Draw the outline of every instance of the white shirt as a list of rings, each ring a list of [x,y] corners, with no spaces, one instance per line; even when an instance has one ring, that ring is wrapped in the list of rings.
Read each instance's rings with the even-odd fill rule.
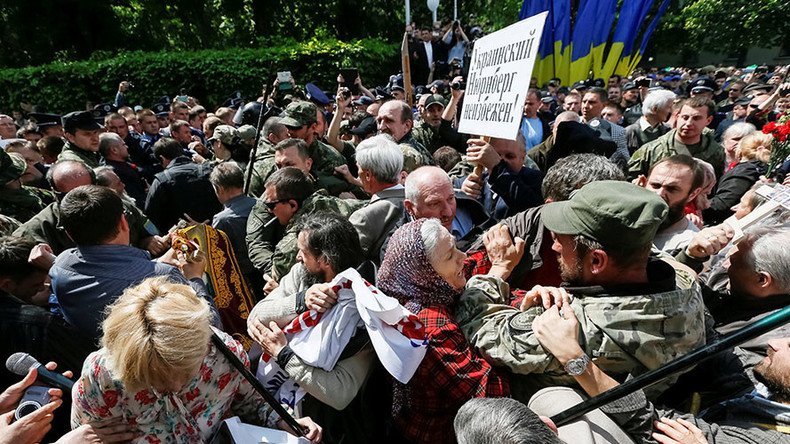
[[[431,67],[433,63],[433,59],[432,46],[431,42],[423,42],[426,51],[428,67],[430,68]]]

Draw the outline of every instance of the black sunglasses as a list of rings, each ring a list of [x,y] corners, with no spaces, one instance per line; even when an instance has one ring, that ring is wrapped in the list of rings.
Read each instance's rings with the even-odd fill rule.
[[[264,202],[263,203],[269,210],[273,210],[276,206],[277,204],[289,201],[291,199],[279,199],[279,200]]]

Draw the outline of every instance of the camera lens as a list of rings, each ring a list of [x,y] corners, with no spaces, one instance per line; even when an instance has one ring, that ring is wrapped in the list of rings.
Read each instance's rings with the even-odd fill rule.
[[[42,407],[39,403],[32,401],[27,401],[21,403],[17,408],[15,412],[15,417],[17,420],[35,411]]]

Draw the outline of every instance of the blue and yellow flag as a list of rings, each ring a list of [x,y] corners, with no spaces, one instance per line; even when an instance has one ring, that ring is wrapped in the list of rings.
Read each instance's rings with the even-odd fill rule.
[[[641,60],[642,56],[645,51],[650,38],[655,30],[669,5],[670,0],[663,0],[655,16],[643,34],[640,46],[638,52],[632,56],[627,72],[629,73],[633,71]]]
[[[570,48],[571,56],[570,66],[569,83],[588,78],[589,72],[592,65],[592,57],[591,52],[594,32],[597,20],[596,15],[598,11],[598,3],[606,0],[581,0],[572,33]]]
[[[545,11],[549,12],[543,34],[534,72],[540,84],[545,84],[551,77],[559,77],[565,85],[589,78],[591,71],[596,78],[607,78],[614,73],[625,75],[631,73],[641,59],[650,38],[669,4],[669,0],[663,0],[654,18],[642,34],[641,44],[638,50],[633,50],[637,39],[655,0],[622,0],[618,16],[618,0],[580,0],[573,26],[571,30],[571,0],[524,0],[519,18],[523,19]]]
[[[616,25],[607,57],[601,73],[602,77],[608,77],[615,73],[622,76],[627,74],[628,68],[633,51],[633,47],[640,27],[651,8],[654,0],[632,0],[628,1],[624,1],[621,7],[618,20]]]
[[[533,74],[538,80],[539,84],[545,83],[553,77],[560,77],[564,83],[568,79],[569,58],[566,62],[565,52],[570,40],[570,0],[525,0],[519,15],[520,20],[547,11],[548,13],[539,49],[538,57]]]
[[[595,78],[603,77],[602,70],[604,63],[604,55],[617,10],[617,0],[597,0],[597,5],[596,20],[593,31],[592,37],[591,60],[593,73]],[[638,0],[625,0],[623,4]]]

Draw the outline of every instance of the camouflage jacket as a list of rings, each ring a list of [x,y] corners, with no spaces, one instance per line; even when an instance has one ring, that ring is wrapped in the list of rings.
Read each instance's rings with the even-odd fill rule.
[[[435,165],[435,162],[433,158],[431,153],[426,149],[424,145],[417,141],[413,135],[411,131],[399,141],[398,144],[404,144],[408,145],[418,152],[421,156],[420,163],[421,166],[430,165]]]
[[[265,181],[277,169],[274,160],[274,145],[264,137],[261,137],[256,151],[255,160],[248,163],[248,170],[252,168],[252,174],[249,181],[248,195],[254,197],[259,197],[263,194]],[[245,173],[245,181],[248,176]]]
[[[651,260],[648,265],[649,283],[641,285],[620,285],[608,287],[565,287],[574,297],[571,305],[580,323],[579,343],[590,358],[604,371],[614,378],[622,378],[629,373],[635,376],[663,365],[705,343],[704,307],[699,286],[692,272],[679,264],[675,266],[661,260]],[[532,331],[532,320],[544,311],[542,307],[533,307],[523,312],[511,306],[509,286],[498,278],[490,276],[474,276],[468,283],[459,303],[456,318],[470,343],[492,363],[506,367],[516,374],[529,375],[529,393],[550,385],[575,385],[574,379],[567,374],[560,363],[543,349]],[[676,380],[677,375],[651,387],[651,395],[658,393]]]
[[[326,175],[333,176],[335,173],[335,168],[346,164],[346,158],[333,147],[320,141],[316,138],[308,148],[310,156],[313,160],[312,172],[316,175]]]
[[[271,259],[272,267],[272,277],[276,280],[287,274],[291,267],[296,263],[298,227],[303,219],[308,215],[321,211],[327,211],[337,213],[347,218],[355,211],[365,205],[366,201],[354,200],[346,200],[326,195],[325,190],[319,190],[305,200],[285,228],[284,236],[276,245]]]
[[[81,162],[85,164],[92,169],[100,166],[100,155],[97,153],[83,150],[72,145],[71,143],[67,142],[58,156],[57,160],[60,161],[69,160]]]
[[[49,244],[56,256],[68,248],[76,247],[60,223],[59,202],[53,202],[16,230],[13,235],[33,238],[36,242]],[[153,227],[146,216],[132,203],[123,201],[125,213],[130,229],[130,245],[139,247],[142,241],[153,234],[145,226]]]
[[[423,146],[424,146],[429,153],[433,154],[437,149],[441,147],[438,128],[435,128],[423,122],[420,126],[416,127],[412,131],[412,135],[414,139]]]
[[[706,128],[702,132],[700,144],[692,152],[687,145],[682,144],[675,137],[677,129],[672,130],[657,139],[642,146],[634,152],[628,163],[628,177],[630,181],[641,175],[647,176],[650,168],[659,161],[667,157],[678,154],[685,154],[712,164],[717,176],[723,175],[725,158],[723,147],[715,141],[714,132]]]
[[[24,223],[32,218],[47,206],[56,200],[54,194],[49,191],[34,187],[23,186],[17,190],[7,189],[0,189],[0,213]]]

